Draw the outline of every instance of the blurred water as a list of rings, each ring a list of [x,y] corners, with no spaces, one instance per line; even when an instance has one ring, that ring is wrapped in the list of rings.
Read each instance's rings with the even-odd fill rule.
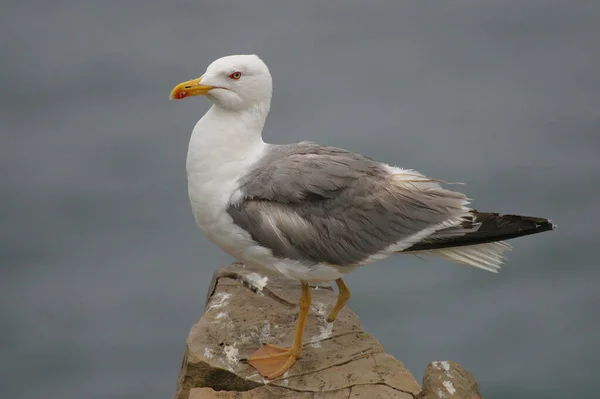
[[[264,139],[279,143],[307,140],[344,147],[392,164],[416,169],[437,178],[468,183],[464,188],[478,209],[551,217],[560,225],[558,231],[515,241],[509,264],[497,275],[439,261],[424,262],[412,257],[390,259],[357,271],[346,280],[353,293],[351,305],[367,328],[418,377],[430,360],[453,359],[475,373],[486,399],[592,397],[597,392],[600,334],[600,270],[597,259],[600,176],[600,74],[600,2],[460,0],[440,3],[381,1],[308,1],[285,5],[272,1],[52,1],[5,2],[0,17],[0,82],[0,195],[0,385],[3,398],[164,398],[172,395],[187,333],[202,313],[204,296],[214,268],[231,260],[197,232],[188,204],[183,163],[190,129],[209,105],[201,100],[167,101],[172,85],[201,74],[213,59],[228,54],[257,52],[268,62],[275,80],[274,100]]]

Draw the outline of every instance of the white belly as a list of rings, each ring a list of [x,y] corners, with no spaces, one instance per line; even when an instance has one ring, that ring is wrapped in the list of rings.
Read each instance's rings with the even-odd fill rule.
[[[272,251],[264,247],[257,245],[248,232],[236,225],[226,211],[229,200],[224,201],[220,198],[213,197],[208,201],[207,195],[199,196],[198,193],[206,191],[197,189],[190,183],[190,199],[194,215],[198,226],[210,240],[219,246],[222,250],[245,264],[266,270],[280,273],[289,278],[299,280],[311,282],[321,282],[332,281],[342,276],[341,272],[332,266],[319,264],[320,265],[309,266],[293,260],[278,258],[272,255]]]
[[[192,209],[197,225],[209,239],[219,246],[222,250],[240,260],[243,255],[244,251],[253,246],[253,241],[248,233],[233,223],[233,220],[227,212],[227,208],[229,205],[231,194],[235,189],[235,185],[230,182],[208,180],[201,180],[197,177],[188,179],[188,188],[190,201]]]
[[[227,210],[233,197],[240,196],[238,188],[240,179],[261,156],[265,145],[261,141],[254,149],[246,148],[243,156],[232,157],[232,148],[223,148],[220,152],[218,146],[210,146],[197,138],[193,132],[186,164],[188,183],[188,191],[192,209],[197,225],[211,241],[218,245],[222,250],[244,263],[266,268],[272,268],[273,258],[271,251],[256,245],[249,233],[234,224],[232,219]]]
[[[228,132],[235,127],[235,120],[218,130],[213,127],[204,131],[203,119],[197,125],[191,137],[186,164],[190,202],[197,225],[211,241],[218,245],[222,250],[242,262],[252,266],[278,272],[290,278],[312,282],[319,282],[335,280],[343,275],[335,268],[327,265],[316,265],[308,266],[292,260],[275,258],[270,250],[258,245],[252,239],[249,233],[233,223],[231,216],[226,211],[233,200],[240,199],[241,195],[238,189],[239,181],[262,156],[267,146],[257,135],[258,140],[244,142],[247,136],[227,139]]]

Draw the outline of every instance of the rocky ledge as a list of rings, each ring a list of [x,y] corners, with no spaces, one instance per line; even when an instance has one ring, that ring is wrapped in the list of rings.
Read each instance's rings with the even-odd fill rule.
[[[385,351],[377,340],[361,328],[357,316],[347,308],[341,311],[335,323],[328,323],[325,319],[328,310],[335,302],[337,295],[330,286],[314,287],[312,291],[312,305],[305,330],[303,358],[281,377],[273,380],[265,380],[246,362],[247,358],[263,344],[289,345],[294,334],[300,293],[300,284],[277,275],[260,273],[236,262],[216,271],[209,288],[204,315],[192,328],[189,334],[174,399],[228,398],[325,398],[329,399],[348,398],[449,399],[461,398],[482,399],[477,383],[471,375],[455,362],[439,361],[430,363],[427,367],[421,388],[413,376],[401,362]]]

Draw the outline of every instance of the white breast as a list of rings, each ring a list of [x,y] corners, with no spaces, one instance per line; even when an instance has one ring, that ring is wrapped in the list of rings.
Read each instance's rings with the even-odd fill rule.
[[[239,180],[247,174],[254,164],[261,159],[267,148],[261,137],[262,125],[258,125],[253,128],[248,128],[248,120],[244,120],[244,115],[228,115],[222,110],[217,110],[213,108],[196,124],[190,140],[186,164],[189,196],[193,213],[198,226],[210,240],[216,244],[225,252],[247,264],[279,272],[291,278],[307,281],[330,281],[340,277],[341,273],[336,268],[326,265],[307,266],[292,260],[279,259],[273,256],[272,251],[259,245],[253,241],[249,233],[236,225],[227,211],[229,205],[242,197],[239,187]]]
[[[239,195],[238,182],[262,156],[267,146],[262,140],[261,135],[262,125],[250,129],[240,114],[229,114],[214,107],[196,124],[190,139],[186,163],[188,182],[188,191],[192,210],[198,226],[210,240],[217,244],[221,249],[240,260],[244,261],[243,253],[255,245],[248,233],[235,225],[227,210],[232,198]]]

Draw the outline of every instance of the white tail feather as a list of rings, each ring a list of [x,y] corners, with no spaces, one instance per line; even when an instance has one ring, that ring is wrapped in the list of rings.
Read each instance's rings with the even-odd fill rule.
[[[418,251],[421,253],[440,257],[457,263],[461,263],[479,268],[492,272],[497,273],[505,259],[503,255],[504,252],[512,248],[507,242],[496,242],[466,246],[454,247],[424,251]]]

